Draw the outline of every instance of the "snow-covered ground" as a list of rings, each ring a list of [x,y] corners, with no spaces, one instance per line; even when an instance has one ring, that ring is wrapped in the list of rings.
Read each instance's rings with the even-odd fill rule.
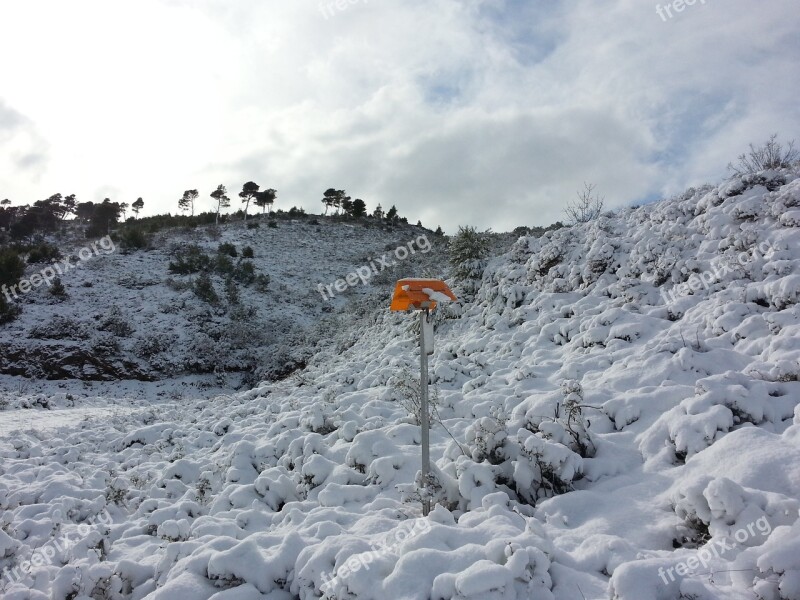
[[[800,599],[800,170],[729,181],[579,226],[521,239],[488,266],[474,303],[439,309],[431,368],[436,408],[431,438],[435,480],[424,489],[437,503],[429,518],[422,518],[415,481],[420,463],[420,434],[409,398],[418,359],[413,317],[388,313],[388,302],[364,307],[359,319],[330,332],[335,337],[294,376],[235,395],[161,400],[153,404],[15,432],[0,441],[0,570],[5,569],[0,592],[7,599],[83,598],[228,600],[318,598],[469,600],[530,598],[567,600]]]

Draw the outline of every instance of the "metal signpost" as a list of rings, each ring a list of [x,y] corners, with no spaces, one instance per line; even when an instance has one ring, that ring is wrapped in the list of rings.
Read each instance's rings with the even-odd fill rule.
[[[433,353],[433,326],[430,318],[430,312],[440,300],[456,300],[455,296],[443,281],[436,279],[402,279],[397,282],[390,309],[394,311],[418,310],[420,314],[420,414],[422,453],[422,463],[421,470],[423,485],[427,485],[430,472],[429,410],[428,385],[428,355]],[[423,494],[422,512],[425,517],[430,513],[430,499]]]

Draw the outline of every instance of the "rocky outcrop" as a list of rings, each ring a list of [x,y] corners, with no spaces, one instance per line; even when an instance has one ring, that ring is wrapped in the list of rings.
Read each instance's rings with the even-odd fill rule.
[[[115,357],[103,357],[77,344],[66,342],[54,342],[35,344],[29,342],[25,345],[10,343],[0,344],[0,374],[20,376],[31,378],[51,380],[77,379],[89,381],[134,380],[145,381],[152,381],[153,377],[146,373],[135,363]]]

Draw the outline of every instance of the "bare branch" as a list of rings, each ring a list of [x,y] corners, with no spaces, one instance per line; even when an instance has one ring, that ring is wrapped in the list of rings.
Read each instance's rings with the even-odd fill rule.
[[[595,191],[596,185],[592,184],[584,183],[584,190],[577,192],[578,200],[571,202],[565,207],[564,212],[568,220],[573,223],[583,223],[588,222],[598,217],[602,212],[604,204],[604,198],[596,195]]]
[[[741,154],[738,158],[736,164],[729,162],[728,169],[738,176],[756,173],[764,170],[790,167],[795,162],[800,160],[800,152],[794,148],[794,141],[789,142],[785,150],[780,142],[777,142],[777,133],[771,136],[762,146],[756,147],[751,143],[749,152]]]

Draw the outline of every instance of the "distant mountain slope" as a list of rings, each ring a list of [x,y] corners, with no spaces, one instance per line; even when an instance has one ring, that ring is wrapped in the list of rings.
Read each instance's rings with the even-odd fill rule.
[[[18,565],[59,531],[73,531],[86,522],[90,533],[36,579],[24,574],[4,591],[9,599],[24,598],[31,587],[60,600],[74,594],[103,598],[172,599],[289,598],[481,600],[514,598],[657,600],[684,598],[800,598],[800,195],[800,169],[747,176],[577,226],[519,239],[508,253],[491,261],[474,302],[439,310],[432,375],[436,408],[431,439],[436,481],[425,489],[437,503],[429,519],[421,519],[415,482],[420,460],[420,436],[412,405],[417,359],[413,317],[388,313],[385,303],[365,309],[359,321],[331,333],[333,340],[292,377],[231,397],[168,405],[62,431],[63,441],[29,432],[1,451],[0,508],[4,512],[0,549],[7,548],[2,568]]]
[[[257,229],[246,229],[241,222],[221,226],[161,232],[154,237],[152,249],[126,253],[118,242],[113,253],[103,252],[84,262],[74,258],[73,264],[82,265],[61,277],[69,297],[58,303],[45,285],[20,298],[24,309],[19,319],[0,328],[0,373],[43,379],[117,380],[122,379],[156,380],[191,375],[216,375],[197,379],[231,386],[284,376],[306,361],[333,315],[379,289],[384,295],[397,272],[442,261],[442,240],[426,229],[401,224],[380,226],[366,221],[348,223],[310,217],[292,220],[280,220],[274,229],[263,219]],[[194,245],[212,263],[209,295],[195,292],[201,273],[179,274],[167,268]],[[364,286],[359,279],[342,294],[329,286],[357,269],[375,264]],[[398,266],[388,269],[375,260],[410,244],[413,251],[405,261],[390,258]],[[232,244],[237,256],[217,252],[221,244]],[[74,240],[74,254],[93,241]],[[246,247],[253,248],[253,259],[241,257]],[[28,277],[44,266],[31,265]],[[252,270],[239,269],[250,262]]]

